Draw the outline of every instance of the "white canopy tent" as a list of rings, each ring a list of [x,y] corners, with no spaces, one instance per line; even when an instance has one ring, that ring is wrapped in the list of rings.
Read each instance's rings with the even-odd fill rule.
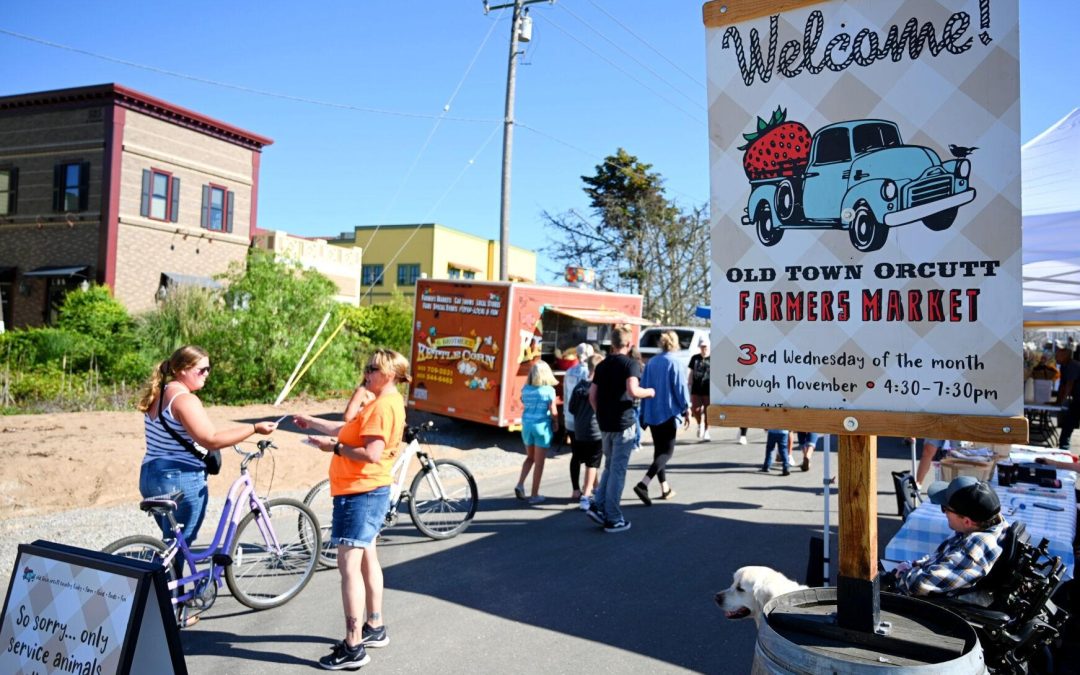
[[[1023,251],[1023,298],[1025,327],[1080,325],[1080,160],[1080,109],[1079,107],[1022,147]]]

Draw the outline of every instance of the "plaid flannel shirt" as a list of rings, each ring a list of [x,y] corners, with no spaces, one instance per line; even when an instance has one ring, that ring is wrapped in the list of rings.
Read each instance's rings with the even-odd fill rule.
[[[943,593],[969,587],[987,574],[1002,552],[1001,540],[1008,525],[1003,518],[989,529],[968,534],[958,533],[943,542],[934,553],[915,561],[911,569],[899,575],[897,581],[897,593],[918,596]]]

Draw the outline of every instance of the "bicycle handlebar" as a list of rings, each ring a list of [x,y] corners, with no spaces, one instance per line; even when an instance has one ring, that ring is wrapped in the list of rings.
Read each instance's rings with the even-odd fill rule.
[[[419,440],[423,432],[437,431],[433,420],[429,420],[416,426],[406,426],[404,434],[404,439],[406,443],[410,442],[415,439]]]
[[[248,452],[244,450],[238,445],[234,445],[234,450],[243,457],[241,464],[241,469],[246,468],[250,461],[260,459],[268,449],[278,449],[271,439],[265,439],[257,442],[257,452]]]

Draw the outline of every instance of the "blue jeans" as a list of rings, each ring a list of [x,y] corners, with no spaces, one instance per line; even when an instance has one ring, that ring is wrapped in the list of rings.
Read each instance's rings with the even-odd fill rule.
[[[174,516],[177,522],[183,525],[184,540],[190,545],[195,541],[204,518],[208,504],[208,493],[206,472],[190,465],[166,459],[157,459],[142,465],[140,473],[139,489],[143,498],[165,495],[177,490],[181,491],[183,495],[177,506]],[[164,538],[168,540],[174,539],[174,534],[166,517],[155,516]]]
[[[788,434],[782,434],[768,433],[766,441],[766,451],[764,464],[764,468],[767,469],[771,466],[773,448],[781,455],[783,469],[788,469],[790,461],[788,450]]]
[[[623,490],[630,457],[636,442],[637,424],[622,431],[616,432],[602,432],[602,447],[605,460],[605,467],[598,487],[594,495],[594,504],[606,521],[614,523],[624,519],[619,506]]]

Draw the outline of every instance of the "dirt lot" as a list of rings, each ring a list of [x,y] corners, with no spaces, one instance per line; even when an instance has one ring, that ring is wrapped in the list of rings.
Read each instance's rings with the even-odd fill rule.
[[[37,415],[0,416],[0,520],[85,508],[135,503],[139,500],[138,483],[139,468],[145,450],[142,414],[131,412],[85,412]],[[326,477],[329,456],[300,442],[301,434],[286,422],[273,437],[278,449],[258,466],[257,483],[262,487],[272,480],[274,492],[305,489]],[[449,444],[433,446],[439,457],[453,458],[469,448],[504,448],[508,453],[520,452],[520,439],[504,431],[440,420],[440,432],[429,440]],[[211,419],[218,425],[276,419],[286,414],[304,413],[330,416],[344,409],[345,400],[322,401],[288,401],[279,408],[268,405],[207,408]],[[236,453],[225,450],[223,471],[210,479],[211,497],[222,497],[237,474],[240,458]],[[423,416],[410,412],[409,423],[416,423]],[[254,449],[255,437],[244,445]],[[510,462],[521,461],[508,456]]]

